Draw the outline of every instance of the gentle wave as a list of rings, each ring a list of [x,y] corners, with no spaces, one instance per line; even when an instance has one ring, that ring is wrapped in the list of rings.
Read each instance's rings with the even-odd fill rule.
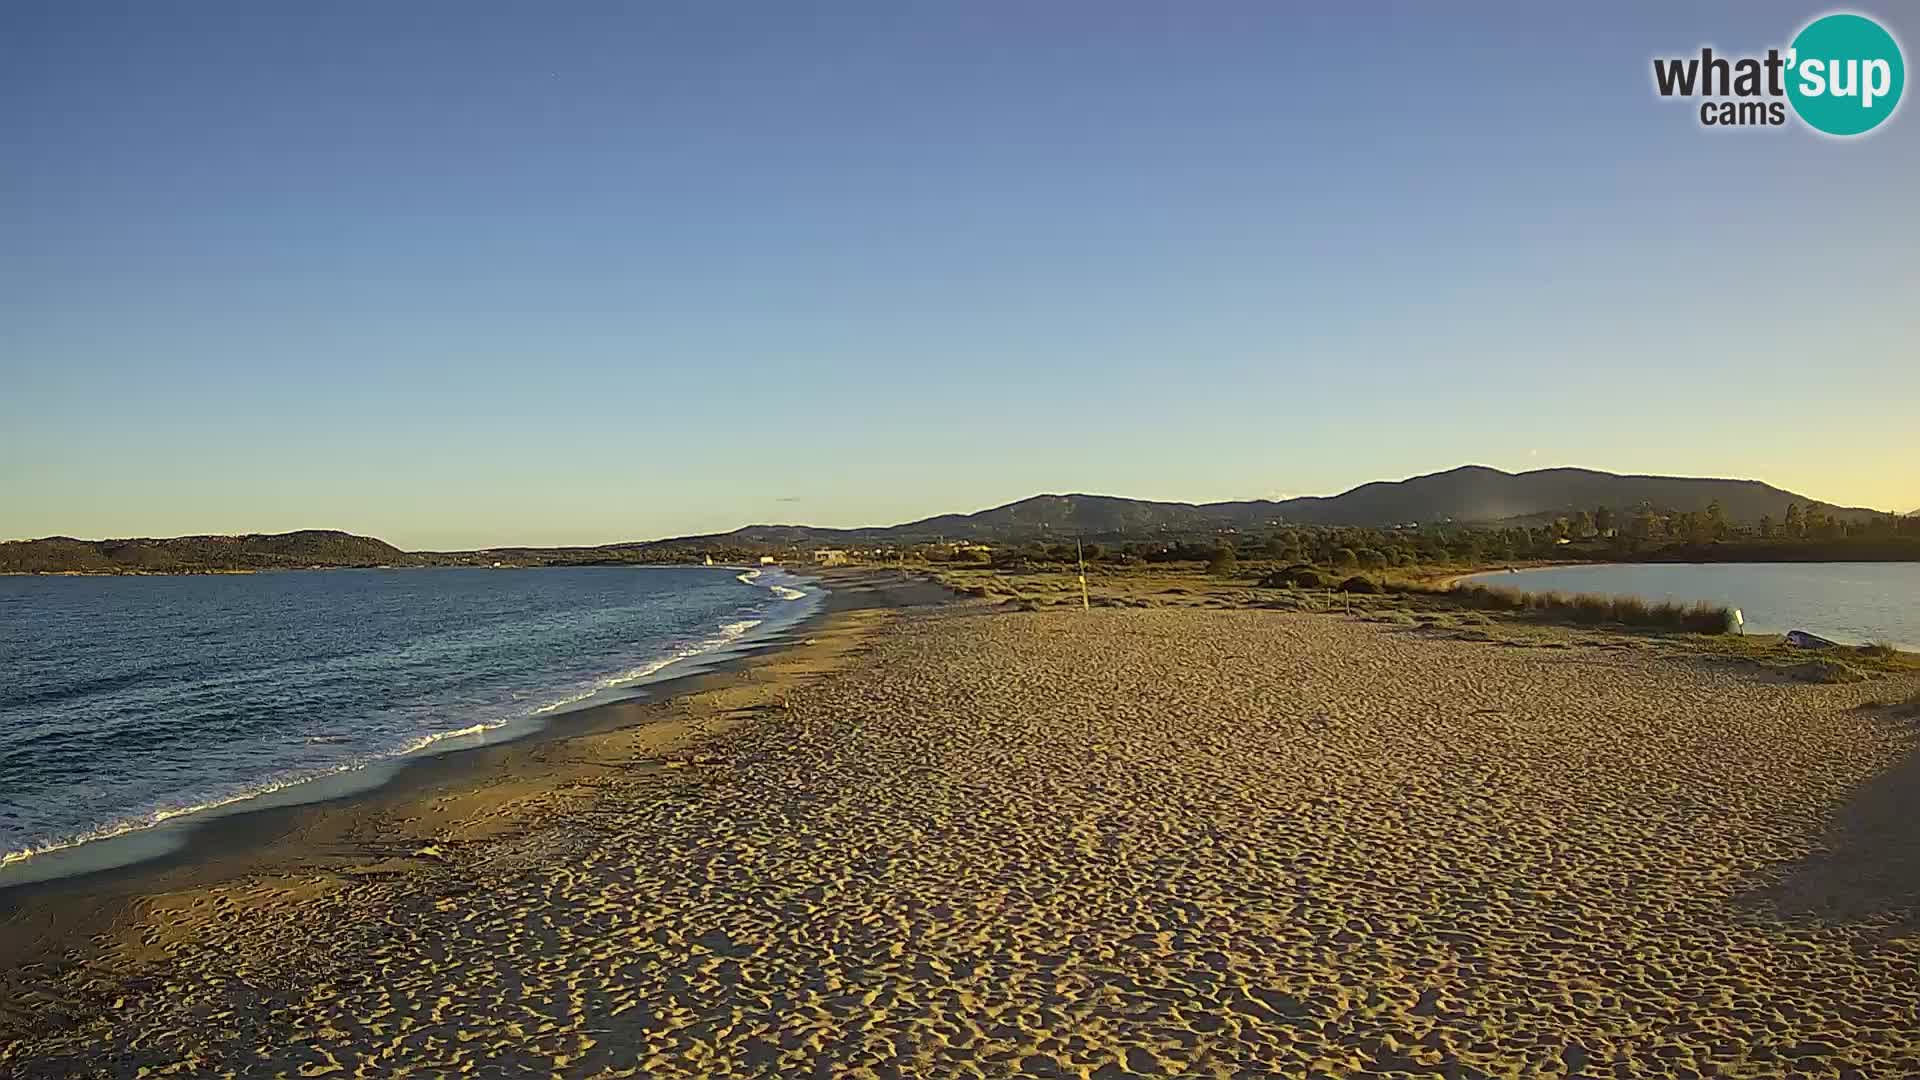
[[[737,641],[743,635],[761,624],[765,620],[751,619],[723,625],[717,635],[681,649],[671,654],[605,678],[590,687],[568,696],[540,706],[533,711],[535,715],[548,714],[599,695],[608,690],[631,684],[653,675],[675,663],[707,653]]]
[[[205,813],[360,768],[369,763],[354,762],[319,771],[269,781],[261,785],[201,802],[160,809],[150,814],[118,821],[69,837],[60,838],[0,854],[0,868],[33,858],[156,827],[176,818]]]
[[[476,724],[455,730],[435,733],[423,736],[406,745],[396,756],[405,756],[417,753],[436,743],[449,739],[465,736],[482,734],[495,729],[511,721],[503,721],[495,724]]]
[[[175,819],[214,811],[312,782],[418,753],[446,740],[479,735],[532,716],[548,715],[590,698],[649,679],[671,665],[733,645],[768,621],[764,618],[744,618],[720,624],[716,632],[664,655],[597,680],[592,686],[538,706],[527,713],[469,725],[457,729],[420,735],[389,751],[377,751],[328,767],[299,771],[203,799],[123,818],[71,835],[49,839],[0,854],[0,868],[38,857],[160,826]],[[767,589],[772,596],[787,602],[808,599],[818,594],[765,580],[761,569],[750,569],[736,576],[739,582]],[[348,735],[325,734],[306,737],[305,742],[322,744],[351,741]],[[781,573],[777,576],[790,581],[798,580]]]
[[[806,599],[813,594],[778,583],[768,582],[764,586],[781,600],[792,601]],[[763,573],[763,569],[750,569],[737,576],[737,580],[745,584],[758,586],[762,584],[759,580]],[[792,580],[791,576],[781,572],[781,576]]]

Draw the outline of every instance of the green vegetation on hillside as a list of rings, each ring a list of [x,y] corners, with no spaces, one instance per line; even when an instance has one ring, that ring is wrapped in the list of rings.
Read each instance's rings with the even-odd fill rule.
[[[1728,521],[1711,506],[1704,512],[1637,510],[1627,516],[1602,507],[1531,526],[1483,527],[1442,525],[1413,528],[1285,527],[1197,537],[1085,544],[1087,561],[1119,565],[1216,561],[1222,544],[1230,547],[1237,564],[1282,563],[1335,571],[1430,570],[1501,565],[1515,562],[1668,561],[1687,562],[1920,560],[1920,519],[1891,516],[1841,518],[1819,513],[1783,514],[1783,522],[1742,525]],[[1073,562],[1076,556],[1073,542],[1026,542],[995,548],[993,563],[1005,567]],[[938,562],[946,558],[942,545],[908,545],[891,553]],[[1612,523],[1622,516],[1629,521],[1624,527]]]
[[[334,531],[90,541],[59,537],[0,544],[0,572],[146,573],[406,565],[555,566],[757,561],[762,557],[807,563],[819,547],[851,550],[854,560],[988,561],[1002,567],[1086,561],[1112,565],[1199,562],[1229,576],[1250,566],[1309,565],[1343,579],[1358,573],[1495,566],[1518,562],[1589,561],[1853,561],[1920,560],[1920,518],[1851,510],[1805,501],[1755,482],[1631,477],[1564,469],[1515,475],[1470,468],[1389,484],[1365,485],[1335,499],[1188,505],[1091,496],[1041,496],[976,514],[946,516],[884,529],[819,529],[803,526],[751,526],[728,533],[589,547],[513,548],[407,553],[379,540]],[[1626,508],[1603,504],[1545,514],[1534,508],[1561,500],[1541,486],[1551,480],[1581,491],[1598,489],[1661,492],[1697,502],[1685,505],[1643,500]],[[1308,518],[1356,516],[1406,521],[1386,525],[1312,524],[1279,516],[1285,506]],[[1476,524],[1446,519],[1457,512],[1526,509],[1526,513],[1501,523]],[[1726,493],[1746,517],[1727,511],[1718,493]]]
[[[377,539],[330,530],[306,530],[288,533],[85,541],[62,537],[0,543],[0,573],[195,573],[338,567],[412,566],[424,560]]]

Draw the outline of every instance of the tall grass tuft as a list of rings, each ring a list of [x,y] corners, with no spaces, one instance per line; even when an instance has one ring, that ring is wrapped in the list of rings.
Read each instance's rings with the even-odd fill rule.
[[[1651,603],[1637,597],[1590,594],[1570,595],[1553,591],[1529,592],[1467,582],[1442,593],[1470,607],[1497,611],[1534,612],[1587,624],[1614,623],[1635,626],[1661,627],[1707,634],[1729,633],[1734,627],[1732,610],[1726,606],[1703,603],[1684,604],[1667,601]]]

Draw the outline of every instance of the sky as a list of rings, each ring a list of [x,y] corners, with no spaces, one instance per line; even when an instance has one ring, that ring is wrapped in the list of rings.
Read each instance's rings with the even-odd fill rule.
[[[1714,131],[1652,89],[1651,58],[1782,47],[1823,5],[1390,5],[1326,15],[1255,3],[397,4],[21,3],[0,4],[0,538],[348,529],[414,548],[609,542],[729,529],[749,522],[880,525],[1073,490],[1189,502],[1323,493],[1472,463],[1757,478],[1821,500],[1901,511],[1920,509],[1920,114],[1910,102],[1870,137],[1835,141],[1799,127]],[[1920,11],[1891,4],[1852,7],[1894,30],[1914,61]]]

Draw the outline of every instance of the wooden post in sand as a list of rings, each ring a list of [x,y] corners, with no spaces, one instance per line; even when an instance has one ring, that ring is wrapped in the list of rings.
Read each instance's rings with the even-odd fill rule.
[[[1083,611],[1090,611],[1090,603],[1088,591],[1082,543],[1077,537],[1076,542],[1076,553],[1078,564],[1078,574],[1083,603]]]

